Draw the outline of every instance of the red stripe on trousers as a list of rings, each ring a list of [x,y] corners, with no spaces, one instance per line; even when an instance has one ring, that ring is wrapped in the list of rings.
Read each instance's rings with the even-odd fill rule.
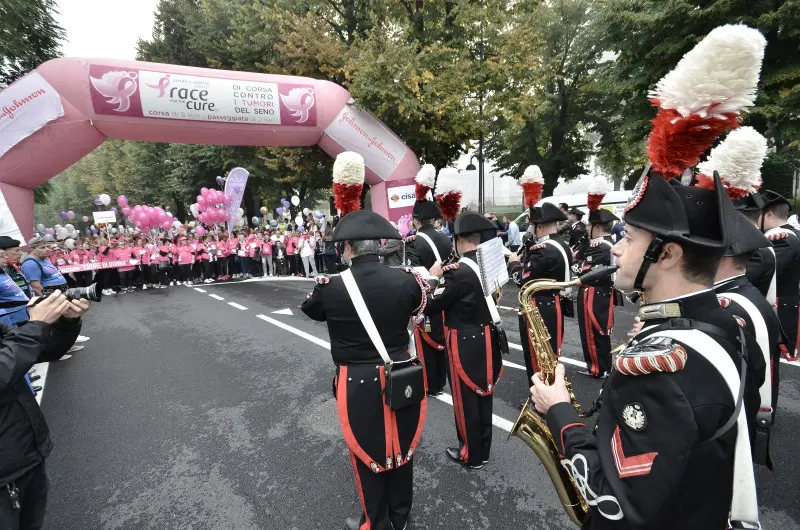
[[[591,307],[593,296],[593,287],[587,287],[583,292],[583,311],[586,340],[590,363],[589,370],[590,374],[595,375],[599,375],[599,367],[596,349],[594,342],[595,341],[591,315]]]
[[[562,313],[560,299],[560,295],[557,295],[553,298],[555,299],[555,303],[557,319],[557,337],[556,342],[557,350],[556,355],[560,355],[563,342],[562,317]]]
[[[357,466],[356,458],[353,452],[350,452],[351,460],[355,478],[355,483],[361,504],[363,515],[364,513],[365,523],[360,526],[358,530],[371,530],[371,523],[367,512],[363,490]]]
[[[374,462],[378,467],[379,471],[384,471],[383,463],[374,461],[357,442],[350,426],[347,408],[347,365],[340,366],[339,385],[337,389],[337,407],[341,426],[346,443],[351,451],[367,466]]]
[[[466,461],[468,457],[468,444],[467,440],[461,388],[461,383],[457,368],[454,359],[458,354],[457,330],[450,329],[448,334],[449,346],[449,353],[448,358],[450,359],[451,371],[451,380],[454,408],[458,429],[464,444],[461,450],[460,456]]]

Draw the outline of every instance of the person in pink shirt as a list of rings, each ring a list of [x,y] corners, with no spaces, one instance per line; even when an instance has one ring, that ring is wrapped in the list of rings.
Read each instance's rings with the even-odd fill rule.
[[[230,251],[228,247],[227,237],[227,233],[223,232],[216,243],[217,255],[217,264],[216,268],[217,276],[217,280],[225,280],[229,279],[229,261]]]
[[[133,250],[134,257],[140,262],[137,268],[142,285],[142,289],[145,290],[149,287],[151,287],[154,282],[150,273],[150,250],[148,247],[147,241],[143,237],[139,237],[137,240]]]
[[[239,278],[241,275],[241,269],[239,261],[240,256],[239,239],[234,235],[230,235],[228,242],[229,250],[231,254],[229,259],[231,276],[233,278]]]
[[[117,242],[117,248],[113,250],[114,261],[123,261],[128,262],[133,259],[137,259],[134,254],[134,250],[129,246],[128,241],[124,238],[119,238]],[[120,294],[124,294],[132,291],[132,272],[135,268],[135,266],[128,264],[117,268],[120,281]]]
[[[158,242],[156,249],[154,249],[154,254],[157,253],[157,257],[151,254],[151,264],[157,263],[158,268],[159,288],[166,288],[170,283],[170,277],[172,266],[172,260],[171,245],[164,235],[162,234]]]
[[[90,246],[88,242],[83,242],[78,246],[69,254],[68,258],[69,264],[82,265],[90,263],[95,255],[90,251]],[[92,276],[92,271],[83,271],[74,273],[78,287],[86,287],[91,284]]]
[[[191,270],[190,279],[192,283],[200,282],[202,275],[202,265],[200,256],[205,249],[201,239],[199,235],[196,234],[192,236],[188,236],[189,243],[192,248],[194,260]]]
[[[191,269],[195,261],[194,254],[194,249],[186,236],[179,236],[177,245],[175,250],[176,256],[176,261],[179,270],[178,277],[178,284],[190,285]]]
[[[210,247],[214,245],[211,236],[206,236],[198,245],[197,254],[201,264],[204,284],[213,282],[213,264],[211,260]]]
[[[263,240],[261,243],[261,247],[262,265],[265,276],[269,275],[270,277],[274,276],[274,266],[272,254],[273,250],[270,231],[266,231]]]
[[[297,264],[295,260],[296,242],[293,233],[287,231],[283,239],[286,255],[286,259],[288,267],[288,274],[293,276],[297,274]]]

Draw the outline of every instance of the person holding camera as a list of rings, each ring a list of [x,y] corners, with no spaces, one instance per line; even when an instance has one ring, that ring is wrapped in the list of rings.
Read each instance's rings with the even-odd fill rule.
[[[52,443],[44,416],[24,378],[26,373],[37,363],[57,360],[66,346],[74,342],[81,328],[81,318],[89,309],[89,302],[83,299],[71,301],[57,289],[39,303],[32,302],[27,307],[29,321],[13,329],[0,322],[0,528],[7,530],[29,530],[42,528],[46,506],[48,486],[45,461],[52,449]]]

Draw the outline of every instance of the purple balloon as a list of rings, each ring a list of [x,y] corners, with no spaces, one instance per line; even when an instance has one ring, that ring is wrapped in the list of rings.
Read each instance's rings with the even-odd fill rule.
[[[66,220],[68,217],[66,212],[64,211],[63,211],[59,213],[59,215],[62,220]]]
[[[87,216],[83,216],[82,219],[83,222],[87,222],[89,221],[89,217]]]
[[[283,215],[284,208],[280,207],[276,208],[277,215]]]
[[[216,179],[217,184],[221,186],[222,186],[224,181],[223,177],[219,176],[217,176]]]
[[[112,207],[111,210],[115,214],[119,213],[118,212],[117,208],[116,207]]]

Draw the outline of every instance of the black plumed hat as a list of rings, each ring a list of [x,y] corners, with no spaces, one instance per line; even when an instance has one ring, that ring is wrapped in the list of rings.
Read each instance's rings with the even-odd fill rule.
[[[399,232],[389,221],[382,216],[374,212],[367,210],[358,210],[343,216],[337,224],[332,235],[332,241],[349,241],[368,240],[391,239],[401,239]]]

